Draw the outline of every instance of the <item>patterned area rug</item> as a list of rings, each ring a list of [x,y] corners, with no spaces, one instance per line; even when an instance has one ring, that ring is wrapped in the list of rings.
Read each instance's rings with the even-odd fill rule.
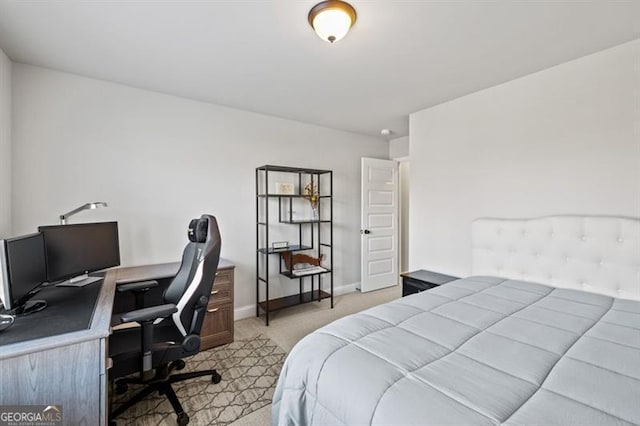
[[[178,373],[206,369],[216,369],[222,376],[222,381],[218,384],[212,384],[209,377],[197,378],[173,385],[185,411],[191,419],[190,425],[226,425],[270,403],[272,399],[276,383],[284,361],[286,353],[267,337],[259,335],[249,339],[239,339],[230,344],[208,350],[186,359],[186,368]],[[118,425],[176,425],[176,417],[170,404],[165,397],[155,393],[117,418]],[[113,404],[117,406],[141,389],[141,386],[130,386],[127,393],[113,397]]]

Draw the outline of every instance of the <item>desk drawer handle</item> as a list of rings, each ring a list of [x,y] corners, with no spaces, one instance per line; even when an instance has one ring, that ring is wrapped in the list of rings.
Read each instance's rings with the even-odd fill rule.
[[[219,290],[214,290],[209,294],[214,295],[219,293]]]
[[[209,313],[213,313],[218,311],[220,309],[218,308],[211,308],[213,309],[208,309],[207,312]]]

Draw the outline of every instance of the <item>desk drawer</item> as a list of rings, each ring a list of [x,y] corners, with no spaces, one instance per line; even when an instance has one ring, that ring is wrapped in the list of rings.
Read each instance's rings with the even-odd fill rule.
[[[209,304],[216,303],[224,303],[231,302],[232,298],[233,276],[232,271],[220,271],[216,276],[212,289],[209,300]]]
[[[234,332],[234,305],[233,301],[234,287],[234,268],[226,267],[217,271],[214,281],[201,333],[201,345],[202,349],[206,349],[233,342]]]
[[[214,283],[223,284],[231,284],[233,281],[233,270],[229,270],[227,269],[225,270],[218,270],[215,277]]]
[[[233,342],[233,304],[229,303],[222,304],[218,303],[210,303],[207,310],[201,332],[202,341],[201,345],[202,349],[206,349],[228,343]]]

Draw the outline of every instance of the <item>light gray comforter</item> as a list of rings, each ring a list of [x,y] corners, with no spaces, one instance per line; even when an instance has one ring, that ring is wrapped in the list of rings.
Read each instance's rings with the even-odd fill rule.
[[[575,290],[559,289],[532,283],[488,277],[470,277],[385,304],[339,320],[307,336],[294,347],[284,365],[273,400],[273,423],[279,425],[312,425],[405,424],[438,425],[616,425],[640,424],[640,302],[618,299]]]

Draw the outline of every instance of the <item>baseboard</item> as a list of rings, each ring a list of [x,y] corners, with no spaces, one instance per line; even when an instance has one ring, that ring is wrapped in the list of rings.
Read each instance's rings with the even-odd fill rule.
[[[355,282],[357,283],[353,283],[335,287],[334,290],[334,295],[340,295],[354,292],[358,291],[360,286],[360,282]]]
[[[235,321],[255,316],[256,311],[255,310],[255,304],[251,304],[253,305],[247,305],[240,307],[234,309],[234,319]]]
[[[234,309],[234,320],[239,320],[255,316],[256,305],[254,304],[247,305],[243,306]],[[334,287],[334,295],[337,296],[349,293],[356,292],[360,286],[360,282],[353,283]]]

